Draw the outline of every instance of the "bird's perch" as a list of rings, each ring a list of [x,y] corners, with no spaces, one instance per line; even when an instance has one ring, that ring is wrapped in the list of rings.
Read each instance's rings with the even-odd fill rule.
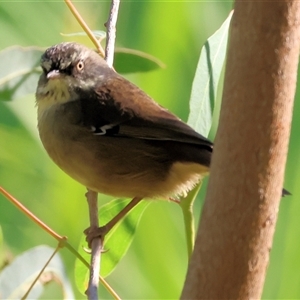
[[[277,217],[283,182],[292,115],[293,100],[295,92],[299,51],[300,17],[300,2],[287,0],[275,1],[240,1],[235,2],[235,12],[232,20],[226,68],[224,91],[219,127],[216,137],[207,197],[203,210],[194,253],[190,263],[185,285],[181,299],[259,299],[262,293]]]

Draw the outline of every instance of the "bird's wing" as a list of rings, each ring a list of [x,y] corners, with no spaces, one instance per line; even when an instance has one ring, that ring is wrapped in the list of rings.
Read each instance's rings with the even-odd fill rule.
[[[136,86],[120,76],[116,75],[112,80],[108,79],[106,84],[96,89],[96,102],[87,114],[92,120],[87,123],[95,124],[103,130],[99,133],[110,134],[110,135],[152,140],[168,140],[205,146],[212,149],[212,143],[207,139],[193,130],[193,129],[167,110],[156,103],[152,99]]]

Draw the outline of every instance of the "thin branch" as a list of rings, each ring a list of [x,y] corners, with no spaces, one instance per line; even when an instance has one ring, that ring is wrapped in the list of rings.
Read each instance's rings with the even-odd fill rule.
[[[79,254],[77,250],[75,250],[73,246],[67,242],[66,242],[65,246],[72,254],[76,256],[78,260],[82,262],[87,268],[90,268],[90,264],[86,261],[84,257]],[[110,294],[111,294],[114,299],[119,300],[121,299],[118,295],[113,289],[105,280],[104,278],[100,276],[100,281],[101,283],[108,292]]]
[[[135,197],[113,218],[104,226],[106,231],[108,232],[109,231],[123,218],[143,199],[144,198],[136,197]]]
[[[80,25],[86,33],[95,46],[97,50],[102,57],[104,57],[105,54],[103,49],[100,43],[96,38],[93,33],[88,26],[79,13],[73,4],[70,0],[64,0],[66,4],[69,8],[72,13]]]
[[[103,241],[102,241],[101,237],[92,239],[91,250],[91,257],[90,274],[88,288],[86,292],[89,300],[98,300],[98,291],[99,281],[100,267],[101,257],[102,245]],[[98,209],[97,192],[92,191],[88,189],[86,196],[88,202],[90,222],[90,228],[99,228],[98,215]]]
[[[61,247],[65,247],[79,259],[83,264],[89,268],[90,264],[74,249],[72,245],[68,243],[67,238],[66,236],[61,236],[58,234],[52,229],[38,218],[31,212],[22,204],[15,198],[10,194],[3,188],[0,185],[0,193],[2,194],[23,213],[44,230],[57,240],[59,241],[58,247],[63,248]],[[100,280],[103,285],[107,290],[114,298],[115,299],[119,300],[120,298],[108,283],[101,277],[100,276]]]
[[[113,66],[114,53],[116,34],[116,24],[118,15],[118,11],[120,2],[119,0],[112,0],[110,10],[109,16],[108,20],[106,24],[107,32],[107,39],[105,51],[105,61],[106,59],[108,65],[111,67]]]
[[[98,299],[98,290],[100,269],[101,255],[103,241],[100,237],[92,239],[92,244],[90,273],[89,284],[86,293],[88,295],[88,299],[93,300]],[[109,16],[108,20],[106,24],[107,30],[107,40],[105,52],[105,58],[110,68],[112,68],[113,64],[114,53],[114,49],[116,33],[116,25],[118,13],[119,4],[120,0],[112,0]],[[99,228],[98,215],[97,193],[88,189],[88,191],[86,195],[89,207],[90,223],[90,228]],[[75,17],[79,20],[75,14],[73,13]],[[66,0],[67,4],[70,2]]]
[[[88,299],[93,300],[98,299],[98,294],[99,278],[100,270],[101,254],[103,241],[100,237],[93,239],[91,247],[91,258],[90,275],[88,288],[86,292]],[[105,52],[105,58],[109,66],[112,67],[113,65],[114,52],[114,48],[116,33],[116,25],[120,0],[112,0],[109,16],[108,20],[106,24],[107,30],[107,40]],[[98,215],[97,193],[88,189],[86,196],[88,201],[90,220],[90,228],[99,228]],[[104,52],[100,44],[94,36],[92,32],[82,18],[70,0],[65,0],[65,2],[81,26],[95,45],[101,55],[104,56]]]
[[[45,230],[47,232],[53,237],[61,243],[62,243],[68,239],[64,236],[61,236],[58,234],[43,222],[38,218],[22,204],[15,198],[10,194],[3,188],[0,185],[0,193],[1,193],[14,205],[22,212],[34,222],[39,226]]]
[[[27,299],[28,296],[34,286],[40,278],[43,273],[53,258],[60,249],[63,246],[59,243],[54,251],[48,260],[38,274],[31,284],[29,288],[21,299],[23,300]]]

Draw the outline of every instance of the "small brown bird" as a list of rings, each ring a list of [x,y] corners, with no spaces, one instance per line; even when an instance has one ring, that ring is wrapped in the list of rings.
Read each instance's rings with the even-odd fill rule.
[[[105,61],[95,52],[82,45],[75,43],[61,43],[46,50],[41,59],[42,74],[39,80],[36,95],[38,114],[38,127],[41,140],[48,154],[57,165],[70,176],[93,191],[118,197],[134,197],[133,206],[143,198],[167,198],[188,193],[208,171],[211,159],[213,144],[156,102],[136,86],[125,79],[108,67]]]
[[[49,155],[58,166],[70,176],[91,190],[117,197],[129,197],[134,199],[113,220],[96,232],[88,232],[88,242],[96,235],[105,235],[113,225],[143,198],[167,198],[187,193],[208,173],[213,148],[213,144],[156,102],[136,86],[128,81],[112,70],[98,54],[84,46],[76,43],[61,43],[46,50],[41,59],[42,74],[38,83],[36,95],[38,114],[38,128],[42,142]],[[289,191],[283,190],[283,195],[289,195]]]

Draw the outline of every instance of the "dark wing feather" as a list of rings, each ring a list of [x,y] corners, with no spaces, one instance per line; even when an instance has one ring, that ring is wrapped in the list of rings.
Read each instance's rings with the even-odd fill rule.
[[[133,84],[115,73],[112,73],[112,78],[107,80],[105,84],[96,89],[96,94],[97,102],[88,114],[91,118],[93,115],[97,126],[112,124],[118,127],[118,131],[114,131],[113,135],[150,140],[174,141],[178,142],[204,146],[212,150],[212,143],[207,139],[193,130],[193,129],[167,110],[156,103],[145,93]]]

